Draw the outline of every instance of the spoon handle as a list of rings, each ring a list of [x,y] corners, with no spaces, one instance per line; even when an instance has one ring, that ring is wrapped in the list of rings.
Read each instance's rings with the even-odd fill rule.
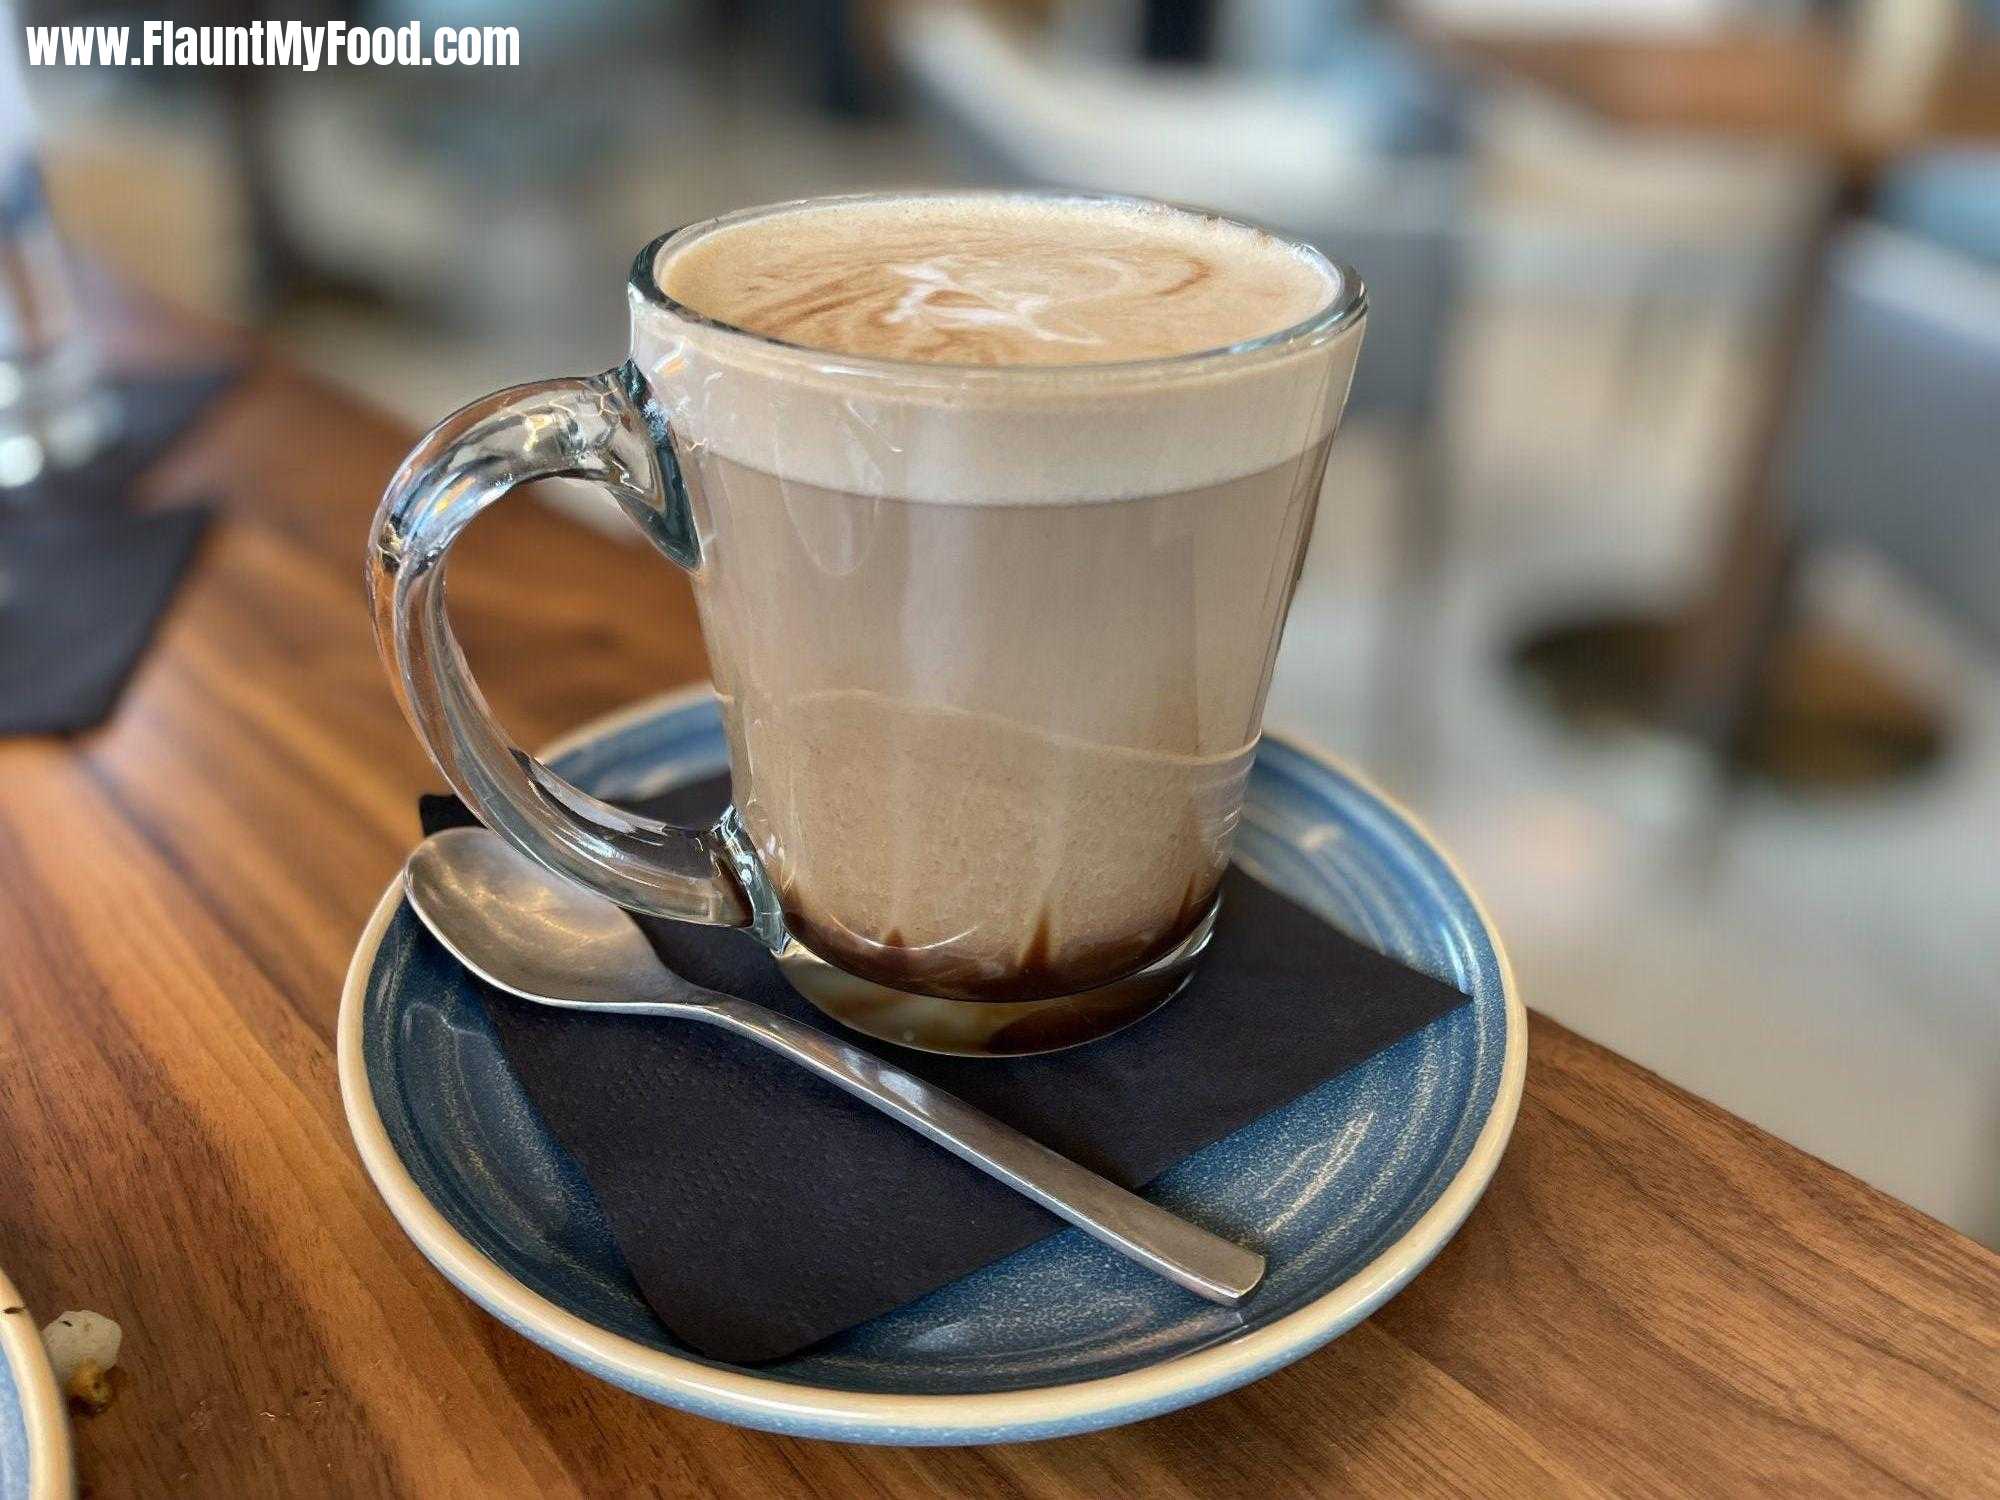
[[[1260,1283],[1266,1267],[1263,1257],[1192,1224],[1088,1170],[951,1095],[851,1045],[764,1007],[731,998],[702,1007],[701,1016],[786,1056],[903,1123],[1122,1254],[1208,1300],[1228,1306],[1241,1302]]]

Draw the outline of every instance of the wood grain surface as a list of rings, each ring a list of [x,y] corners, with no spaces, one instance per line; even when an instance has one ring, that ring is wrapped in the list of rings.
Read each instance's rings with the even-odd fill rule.
[[[341,980],[355,936],[414,837],[413,797],[435,783],[379,675],[360,593],[360,556],[374,499],[412,434],[266,359],[150,481],[161,499],[214,496],[227,510],[115,722],[88,738],[0,743],[0,1261],[40,1316],[92,1307],[126,1329],[116,1403],[76,1423],[79,1474],[90,1495],[1258,1495],[1437,1492],[1519,1495],[1763,1491],[1963,1495],[2000,1492],[2000,1260],[1967,1240],[1548,1022],[1535,1021],[1525,1103],[1512,1146],[1488,1195],[1438,1262],[1373,1320],[1303,1362],[1224,1399],[1120,1431],[1044,1444],[951,1451],[852,1448],[745,1432],[652,1406],[579,1373],[477,1311],[428,1268],[375,1197],[348,1142],[336,1087],[332,1039]],[[495,707],[526,743],[702,671],[690,598],[670,566],[531,505],[514,505],[481,522],[454,567],[454,614]]]
[[[1618,125],[1641,129],[1781,142],[1831,158],[1848,170],[1870,170],[1890,158],[1930,146],[1974,145],[2000,138],[2000,46],[1972,27],[1955,47],[1925,107],[1893,129],[1863,127],[1850,108],[1851,47],[1833,28],[1806,25],[1730,28],[1684,37],[1621,36],[1609,31],[1538,35],[1435,23],[1403,14],[1404,30],[1442,59],[1545,92]]]

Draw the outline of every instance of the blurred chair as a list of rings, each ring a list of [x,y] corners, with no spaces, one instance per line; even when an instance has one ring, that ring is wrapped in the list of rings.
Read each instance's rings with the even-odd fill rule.
[[[1476,252],[1483,286],[1502,295],[1594,312],[1609,336],[1610,366],[1593,413],[1601,435],[1586,461],[1608,466],[1623,454],[1650,466],[1660,456],[1634,437],[1714,432],[1718,412],[1688,408],[1713,392],[1690,375],[1711,343],[1742,349],[1761,337],[1829,185],[1823,168],[1789,148],[1624,131],[1526,91],[1500,90],[1487,99],[1479,130],[1481,225]],[[1630,474],[1603,472],[1586,476],[1613,504]]]
[[[1978,148],[1936,151],[1899,164],[1886,174],[1873,203],[1873,212],[1883,221],[1985,265],[2000,268],[2000,151]],[[2000,0],[1966,0],[1967,24],[2000,32]],[[1873,237],[1857,255],[1885,262],[1908,255],[1888,239]],[[1970,296],[1973,306],[1990,299],[1976,292]],[[1964,279],[1944,271],[1947,280]]]
[[[1833,255],[1829,294],[1811,369],[1793,419],[1785,482],[1808,546],[1826,538],[1861,544],[1884,557],[1932,602],[1991,649],[2000,649],[2000,271],[1881,226],[1865,226],[1849,231]]]
[[[1992,266],[2000,266],[2000,152],[1967,150],[1931,154],[1894,171],[1881,188],[1876,210],[1883,219]]]
[[[1878,193],[1874,211],[1887,222],[1901,226],[1990,265],[2000,266],[2000,150],[1970,148],[1935,152],[1898,164],[1886,177]],[[1985,29],[1989,35],[2000,34],[2000,0],[1966,0],[1967,24]]]

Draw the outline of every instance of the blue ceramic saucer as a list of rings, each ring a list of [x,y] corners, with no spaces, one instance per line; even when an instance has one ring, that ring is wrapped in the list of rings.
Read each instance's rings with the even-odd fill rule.
[[[68,1426],[63,1396],[58,1388],[34,1317],[5,1275],[0,1273],[0,1500],[49,1500],[74,1494]]]
[[[1492,1175],[1517,1113],[1525,1065],[1526,1021],[1496,935],[1449,861],[1400,809],[1298,742],[1267,734],[1252,775],[1236,856],[1252,872],[1371,944],[1470,992],[1472,1003],[1174,1168],[1147,1191],[1268,1254],[1271,1271],[1255,1297],[1234,1311],[1199,1301],[1071,1229],[803,1354],[756,1369],[708,1361],[677,1346],[635,1291],[582,1178],[542,1126],[509,1072],[475,991],[404,907],[398,883],[386,891],[352,958],[339,1019],[339,1066],[346,1113],[363,1162],[400,1224],[454,1285],[516,1330],[592,1373],[651,1399],[722,1420],[791,1434],[882,1443],[968,1443],[1051,1437],[1134,1421],[1223,1393],[1293,1361],[1359,1322],[1416,1274],[1456,1230]],[[549,755],[561,773],[603,797],[649,796],[727,764],[718,714],[704,691],[645,704],[568,738]]]

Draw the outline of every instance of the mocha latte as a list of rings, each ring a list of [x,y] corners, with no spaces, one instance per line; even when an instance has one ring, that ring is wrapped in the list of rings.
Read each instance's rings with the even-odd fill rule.
[[[916,197],[858,208],[829,203],[711,233],[658,269],[663,290],[696,311],[756,333],[825,351],[886,359],[957,364],[1031,366],[1132,361],[1213,350],[1284,329],[1325,306],[1332,288],[1324,268],[1295,248],[1235,224],[1149,205],[1129,207],[969,195],[953,199]]]
[[[1205,913],[1226,864],[1282,624],[1310,533],[1329,443],[1359,346],[1358,320],[1318,338],[1269,338],[1315,317],[1340,293],[1339,273],[1314,253],[1206,215],[1114,202],[966,194],[820,203],[757,215],[666,244],[652,270],[662,291],[692,318],[635,321],[635,357],[667,416],[691,496],[701,556],[695,588],[730,741],[737,807],[795,936],[837,966],[902,989],[965,999],[1039,999],[1109,982],[1170,947]]]

